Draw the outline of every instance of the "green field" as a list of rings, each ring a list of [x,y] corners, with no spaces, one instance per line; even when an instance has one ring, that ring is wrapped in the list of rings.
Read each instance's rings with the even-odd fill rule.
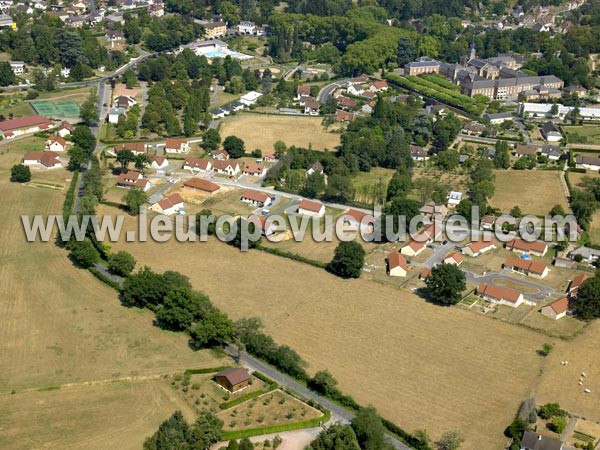
[[[80,106],[73,101],[68,100],[60,101],[37,100],[30,103],[35,112],[40,115],[51,117],[55,116],[64,117],[78,117],[80,112]]]
[[[567,142],[573,144],[600,144],[600,127],[597,125],[582,125],[580,126],[563,126],[562,128],[567,138]]]

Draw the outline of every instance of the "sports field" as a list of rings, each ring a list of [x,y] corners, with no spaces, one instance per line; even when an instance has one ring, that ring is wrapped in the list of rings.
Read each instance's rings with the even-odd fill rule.
[[[509,171],[495,171],[496,178],[495,185],[495,194],[490,200],[490,205],[507,213],[515,206],[519,206],[523,214],[533,214],[540,215],[547,214],[554,205],[559,204],[568,212],[569,206],[564,192],[561,186],[560,171],[521,171],[511,170]]]
[[[80,112],[80,106],[76,102],[68,100],[57,101],[41,100],[37,100],[30,103],[35,112],[40,115],[50,117],[69,117],[71,118],[78,117]]]
[[[323,150],[327,148],[331,151],[340,144],[340,133],[328,133],[326,128],[321,125],[322,118],[316,117],[298,117],[271,115],[241,114],[223,122],[220,128],[220,133],[223,139],[230,135],[234,135],[244,140],[247,151],[260,149],[264,152],[272,152],[274,143],[281,140],[288,146],[294,145],[307,148],[311,145],[314,150]]]
[[[328,368],[340,382],[340,387],[363,404],[373,404],[386,417],[410,431],[424,427],[435,437],[448,430],[462,430],[467,438],[464,449],[500,449],[505,442],[502,431],[511,421],[521,401],[528,397],[543,362],[536,352],[548,338],[534,332],[453,308],[441,308],[427,303],[410,292],[366,280],[343,281],[322,270],[257,251],[242,253],[224,244],[212,240],[207,243],[120,243],[112,245],[115,250],[127,249],[140,260],[158,270],[177,270],[190,276],[194,285],[207,293],[216,304],[234,318],[260,316],[275,339],[296,349],[310,364],[310,372]]]

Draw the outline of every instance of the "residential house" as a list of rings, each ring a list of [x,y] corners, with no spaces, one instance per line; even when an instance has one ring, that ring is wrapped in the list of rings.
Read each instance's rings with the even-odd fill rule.
[[[36,165],[40,165],[46,168],[59,168],[63,166],[59,158],[58,154],[51,151],[45,151],[43,152],[31,152],[24,155],[23,160],[23,165],[28,166]]]
[[[298,85],[296,91],[296,95],[295,100],[298,101],[303,97],[310,97],[310,86],[306,85]]]
[[[320,111],[320,106],[321,106],[320,102],[316,101],[308,100],[304,102],[304,114],[310,115],[313,116],[319,115]]]
[[[323,174],[324,173],[324,169],[321,163],[317,161],[318,162],[313,163],[306,171],[306,175],[309,176],[315,173]]]
[[[57,135],[63,138],[67,136],[72,134],[74,130],[74,126],[68,122],[64,121],[60,124],[60,125],[57,130]]]
[[[168,159],[164,156],[158,155],[152,155],[151,154],[150,159],[149,167],[156,170],[160,170],[165,168],[168,167],[169,163]]]
[[[542,241],[537,241],[529,242],[522,239],[515,239],[506,243],[506,249],[514,252],[530,254],[541,257],[545,255],[548,249],[548,247],[546,243]]]
[[[519,158],[523,156],[529,156],[534,157],[536,156],[539,149],[538,147],[534,145],[518,144],[516,148],[515,149],[515,155],[518,159]]]
[[[554,320],[558,320],[566,316],[569,309],[570,303],[568,297],[563,297],[548,304],[541,309],[541,313],[546,316]]]
[[[488,120],[490,124],[495,125],[499,125],[505,122],[506,121],[512,121],[513,117],[511,112],[502,112],[500,113],[496,113],[492,114],[486,113],[483,114],[483,117]]]
[[[419,275],[419,279],[423,280],[424,282],[431,274],[431,268],[424,267]]]
[[[485,215],[481,220],[481,228],[484,230],[493,230],[497,217],[493,215]]]
[[[485,125],[478,122],[473,121],[464,125],[462,129],[462,133],[470,135],[474,135],[479,136],[484,130],[485,132],[486,127]]]
[[[523,294],[515,290],[508,288],[504,288],[489,284],[481,283],[477,288],[477,294],[484,299],[493,303],[509,306],[515,308],[521,305],[524,301]]]
[[[444,205],[436,205],[434,201],[430,201],[430,202],[422,206],[419,211],[424,216],[428,217],[432,221],[441,221],[445,218],[448,213],[448,208]]]
[[[510,258],[505,261],[504,266],[506,269],[529,276],[532,276],[538,278],[545,278],[549,272],[549,268],[543,264],[529,260],[522,259],[516,258]]]
[[[387,255],[386,259],[387,269],[387,273],[389,276],[406,277],[408,270],[408,265],[406,259],[398,251],[394,251]]]
[[[341,109],[348,110],[357,106],[357,102],[355,99],[347,97],[341,96],[340,95],[337,99],[337,104]]]
[[[257,101],[263,94],[255,91],[251,91],[246,94],[240,97],[239,101],[245,106],[250,106],[255,105]]]
[[[559,129],[552,121],[548,121],[542,126],[541,132],[546,141],[551,142],[559,142],[563,138],[562,134]]]
[[[259,163],[248,162],[244,164],[243,174],[245,175],[257,177],[261,177],[265,176],[267,172],[267,168],[263,164]]]
[[[237,161],[233,160],[215,160],[213,163],[213,170],[217,173],[226,175],[231,177],[237,175],[240,171],[240,167]]]
[[[214,374],[214,381],[229,392],[232,393],[242,390],[250,384],[250,375],[247,369],[241,368],[229,368]]]
[[[460,252],[455,251],[448,255],[443,260],[444,264],[449,264],[457,266],[460,266],[464,260],[464,258]]]
[[[427,243],[426,241],[420,241],[410,240],[408,244],[401,248],[400,253],[409,257],[414,257],[418,255],[424,251],[426,247]]]
[[[204,179],[196,178],[192,178],[185,181],[183,184],[184,187],[194,191],[199,191],[205,193],[212,194],[219,190],[220,186],[217,184]]]
[[[52,123],[48,118],[37,115],[5,120],[0,122],[0,135],[5,138],[9,138],[37,132],[51,128]]]
[[[246,21],[242,21],[237,25],[237,29],[240,34],[247,34],[252,35],[256,34],[256,25],[254,22]]]
[[[263,162],[270,163],[275,163],[277,160],[275,154],[269,153],[267,154],[263,154],[262,158]]]
[[[366,85],[362,84],[350,84],[347,89],[347,93],[354,96],[361,96],[367,89]]]
[[[211,157],[217,160],[219,160],[224,161],[229,159],[229,154],[226,150],[222,149],[221,150],[217,150],[211,153]]]
[[[461,192],[451,191],[448,196],[448,206],[455,206],[459,204],[462,199],[463,194]]]
[[[567,289],[567,293],[569,297],[577,297],[577,294],[579,289],[584,282],[589,278],[590,278],[590,275],[583,273],[585,274],[580,274],[576,276],[571,280]]]
[[[180,195],[176,193],[168,196],[162,199],[158,202],[150,206],[149,209],[155,212],[166,215],[172,215],[177,213],[184,208],[184,202]]]
[[[61,152],[65,150],[67,144],[65,140],[61,137],[57,135],[58,136],[52,136],[46,141],[44,150],[48,151]]]
[[[15,76],[20,76],[24,74],[25,70],[25,63],[22,61],[10,61],[10,66],[12,71]]]
[[[273,235],[277,231],[274,223],[266,217],[262,215],[257,216],[251,216],[249,219],[250,223],[253,223],[262,234],[262,235],[267,236]]]
[[[116,156],[120,151],[127,150],[131,151],[134,155],[145,154],[146,152],[146,147],[144,143],[127,143],[114,146],[110,151],[109,149],[107,153],[112,156]]]
[[[137,103],[137,102],[134,97],[126,95],[119,95],[114,99],[113,103],[113,107],[116,108],[122,108],[126,110],[127,110],[131,107]]]
[[[525,431],[522,438],[520,450],[563,450],[563,443],[559,440],[555,439],[533,432],[529,431]]]
[[[190,150],[190,145],[188,141],[177,139],[171,138],[167,138],[165,145],[165,152],[168,153],[177,154],[188,153]]]
[[[353,230],[357,230],[368,233],[372,232],[374,228],[375,223],[375,219],[372,214],[357,210],[352,208],[344,213],[343,217],[343,221],[344,225]]]
[[[325,207],[321,202],[306,199],[302,199],[299,204],[298,209],[298,214],[306,216],[315,217],[322,217],[325,212]]]
[[[349,112],[341,110],[337,110],[336,112],[335,119],[336,122],[347,123],[353,121],[355,117],[354,113]]]
[[[120,187],[129,189],[134,188],[138,188],[144,191],[148,191],[152,186],[149,180],[143,178],[143,176],[140,172],[134,171],[129,171],[125,172],[121,172],[117,181],[117,186]]]
[[[473,257],[477,257],[487,252],[496,248],[495,242],[482,240],[478,240],[470,243],[462,249],[462,253],[469,256]]]
[[[408,146],[411,153],[411,156],[414,161],[425,161],[429,159],[429,155],[427,150],[422,147],[415,145],[412,144]]]
[[[585,97],[586,94],[587,96],[587,90],[581,86],[577,86],[571,85],[564,88],[563,91],[568,94],[575,95],[578,97]]]
[[[600,156],[588,156],[580,155],[575,157],[575,167],[578,169],[587,169],[596,171],[600,170]],[[0,125],[1,127],[1,122]]]
[[[241,200],[242,201],[256,207],[263,207],[268,206],[272,203],[272,199],[267,193],[258,191],[250,190],[245,190],[242,195]]]
[[[548,145],[543,145],[542,148],[541,154],[550,160],[554,161],[558,161],[561,157],[562,155],[562,151],[560,147],[556,146]]]
[[[212,168],[212,164],[210,160],[201,158],[193,157],[188,157],[184,159],[183,170],[189,170],[193,172],[197,171],[203,173],[209,173]]]
[[[348,80],[348,85],[359,85],[368,82],[369,78],[368,76],[363,74],[357,77],[351,78],[353,79]]]
[[[595,249],[583,246],[581,246],[574,250],[569,253],[568,256],[571,260],[578,260],[587,264],[592,265],[597,262],[600,258],[600,250]]]
[[[126,112],[125,108],[116,108],[114,107],[109,109],[108,116],[108,122],[113,124],[117,124],[118,122],[119,116],[124,115]]]
[[[373,92],[383,92],[387,91],[389,87],[387,82],[384,80],[375,80],[370,87],[369,90]]]
[[[227,30],[226,22],[219,21],[217,22],[209,22],[204,24],[205,34],[206,39],[212,39],[220,37],[225,35]]]

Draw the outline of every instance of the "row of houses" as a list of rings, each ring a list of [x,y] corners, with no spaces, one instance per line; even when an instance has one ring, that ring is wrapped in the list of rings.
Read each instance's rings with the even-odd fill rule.
[[[199,173],[208,174],[212,173],[223,174],[232,177],[241,174],[250,176],[261,177],[265,176],[267,172],[267,168],[264,164],[255,162],[245,162],[242,167],[238,161],[228,159],[220,160],[216,159],[212,160],[204,158],[189,157],[184,160],[183,169],[191,171],[193,173]]]

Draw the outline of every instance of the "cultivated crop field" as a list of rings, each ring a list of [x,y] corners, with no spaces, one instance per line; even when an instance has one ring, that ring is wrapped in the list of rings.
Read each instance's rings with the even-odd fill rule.
[[[384,416],[410,431],[424,427],[435,437],[448,430],[461,429],[467,437],[466,449],[501,449],[504,442],[502,431],[511,420],[520,402],[528,396],[543,362],[536,352],[548,338],[530,331],[454,308],[442,308],[429,304],[407,291],[366,280],[345,281],[334,277],[322,270],[257,251],[242,253],[222,243],[211,240],[206,243],[117,243],[114,249],[125,249],[156,270],[177,270],[190,276],[195,287],[207,293],[215,303],[234,318],[258,316],[264,320],[267,329],[279,342],[291,345],[309,362],[311,372],[327,368],[339,379],[341,388],[362,403],[375,405]]]
[[[245,141],[246,150],[251,151],[258,148],[265,152],[272,152],[274,143],[281,140],[288,146],[293,145],[308,148],[310,144],[314,150],[333,149],[340,144],[340,133],[330,133],[321,125],[322,119],[318,117],[297,117],[269,115],[242,114],[221,123],[220,132],[223,139],[233,134]]]
[[[152,325],[153,316],[150,312],[124,308],[119,302],[116,292],[98,281],[88,272],[75,268],[67,257],[66,252],[52,243],[26,243],[21,226],[20,214],[40,214],[61,213],[64,196],[60,191],[19,185],[7,182],[7,169],[12,163],[12,153],[0,155],[0,188],[3,193],[3,213],[0,217],[0,310],[2,321],[0,328],[0,397],[0,447],[39,448],[46,444],[54,448],[140,448],[142,442],[176,407],[167,393],[156,386],[131,387],[118,392],[110,390],[115,386],[97,388],[87,385],[114,381],[129,377],[154,378],[191,367],[213,367],[223,362],[210,352],[194,352],[189,349],[185,336],[160,330]],[[60,390],[44,392],[37,389],[62,386]]]
[[[493,207],[501,209],[504,213],[508,213],[516,204],[524,214],[535,214],[540,215],[547,214],[554,205],[559,204],[568,212],[569,206],[561,185],[559,171],[511,171],[496,171],[495,194],[489,201]]]

